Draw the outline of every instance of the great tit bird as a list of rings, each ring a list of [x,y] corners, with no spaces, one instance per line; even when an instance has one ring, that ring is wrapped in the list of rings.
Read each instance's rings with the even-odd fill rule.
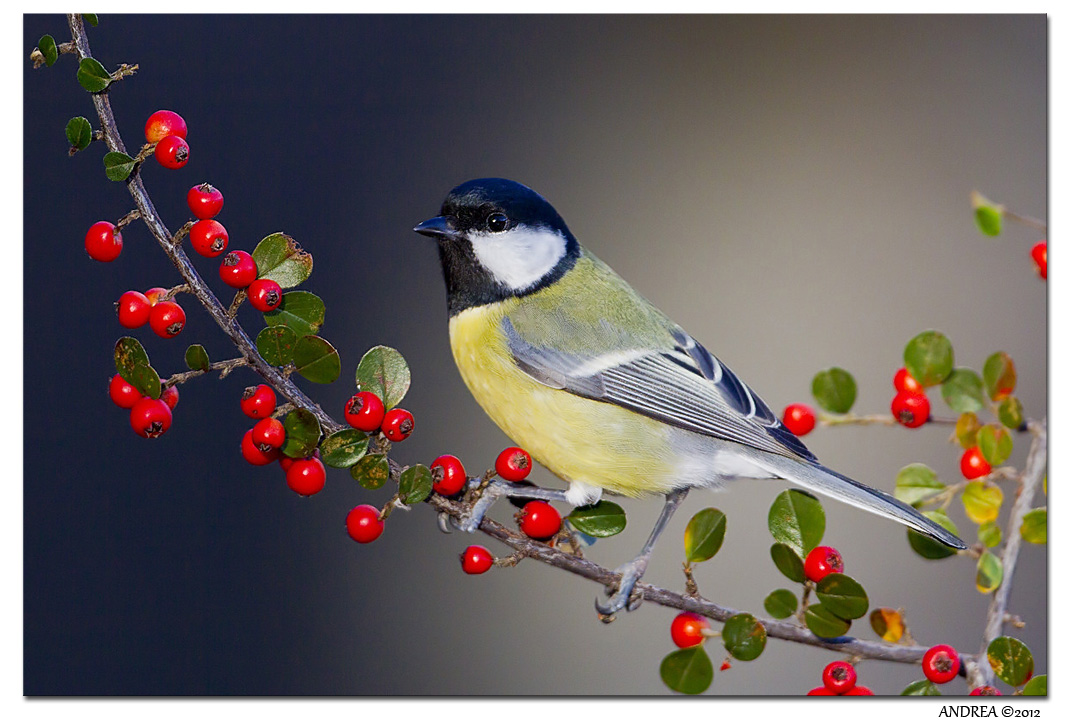
[[[621,579],[608,603],[595,605],[606,616],[629,605],[633,587],[643,573],[659,534],[690,487],[718,488],[728,479],[781,479],[901,523],[952,548],[967,548],[960,539],[898,499],[824,467],[797,437],[784,427],[766,404],[726,366],[578,242],[553,206],[532,189],[508,179],[488,178],[469,181],[451,190],[438,215],[413,229],[436,240],[446,284],[450,342],[455,362],[470,392],[496,424],[535,459],[570,485],[555,497],[575,506],[597,502],[604,490],[631,497],[652,493],[667,495],[660,519],[638,558],[620,568]]]

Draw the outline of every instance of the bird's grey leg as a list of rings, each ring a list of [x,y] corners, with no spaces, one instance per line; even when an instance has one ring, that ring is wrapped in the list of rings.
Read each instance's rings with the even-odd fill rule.
[[[622,575],[616,590],[603,605],[597,598],[595,605],[597,612],[605,618],[623,609],[634,611],[642,601],[642,597],[631,599],[634,586],[644,574],[655,544],[680,504],[688,493],[688,487],[667,492],[664,506],[649,537],[638,555],[630,562],[614,570]]]
[[[464,518],[455,523],[462,532],[474,532],[491,506],[501,497],[516,497],[549,501],[566,501],[565,491],[552,489],[547,489],[532,485],[520,484],[494,479],[489,484]],[[475,483],[480,483],[478,478]]]

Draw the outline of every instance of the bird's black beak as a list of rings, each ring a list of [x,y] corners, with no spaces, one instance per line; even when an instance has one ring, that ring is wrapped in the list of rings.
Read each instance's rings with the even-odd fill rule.
[[[441,238],[454,239],[460,237],[460,234],[456,227],[457,220],[454,216],[446,215],[432,218],[421,223],[413,228],[415,232],[436,239]]]

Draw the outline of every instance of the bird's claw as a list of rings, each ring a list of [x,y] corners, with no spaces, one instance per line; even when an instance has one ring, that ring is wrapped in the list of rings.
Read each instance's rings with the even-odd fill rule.
[[[605,621],[612,621],[613,615],[622,610],[635,611],[643,602],[643,593],[635,590],[635,586],[644,573],[646,566],[646,559],[637,559],[615,570],[622,575],[614,591],[604,604],[596,598],[595,609]],[[608,594],[615,587],[607,587]]]

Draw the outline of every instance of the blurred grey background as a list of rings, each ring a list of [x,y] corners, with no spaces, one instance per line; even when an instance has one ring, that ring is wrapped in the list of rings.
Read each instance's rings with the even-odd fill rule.
[[[351,392],[355,363],[372,344],[395,345],[412,365],[416,434],[395,450],[404,464],[455,452],[473,469],[489,465],[507,440],[467,395],[449,354],[443,289],[435,251],[409,228],[435,213],[448,189],[469,178],[496,174],[529,184],[552,201],[579,239],[724,360],[777,410],[808,398],[812,375],[834,364],[852,371],[859,384],[858,412],[885,413],[905,342],[924,328],[942,329],[955,343],[957,362],[979,369],[989,352],[1005,349],[1018,363],[1020,396],[1030,417],[1046,415],[1046,285],[1035,276],[1028,251],[1040,234],[1015,226],[997,240],[974,229],[967,195],[974,188],[1024,214],[1046,216],[1047,25],[1045,16],[679,17],[105,16],[89,37],[104,66],[139,62],[141,70],[109,92],[125,142],[136,151],[146,117],[159,107],[179,111],[188,122],[192,161],[179,172],[146,163],[145,183],[172,231],[186,221],[185,190],[206,179],[223,190],[231,248],[251,249],[267,233],[286,230],[315,254],[315,272],[305,287],[327,302],[325,336],[339,348],[345,371],[334,386],[305,388],[337,418]],[[461,573],[456,556],[473,538],[439,533],[427,506],[394,516],[378,543],[358,547],[343,532],[344,513],[354,504],[387,500],[332,470],[325,492],[307,500],[290,493],[278,468],[252,468],[237,453],[247,422],[237,404],[249,372],[184,384],[173,428],[157,442],[139,440],[106,395],[113,340],[123,334],[110,305],[123,291],[179,282],[143,226],[131,225],[121,259],[105,266],[86,259],[81,240],[92,221],[119,218],[133,206],[123,186],[104,179],[100,145],[67,159],[63,127],[70,116],[95,117],[68,55],[50,69],[24,69],[25,169],[25,694],[662,695],[658,664],[669,650],[672,611],[649,604],[606,627],[594,618],[595,585],[534,562],[472,578]],[[828,501],[826,542],[839,548],[875,606],[903,607],[918,642],[978,649],[988,600],[976,591],[971,560],[924,561],[909,550],[901,526]],[[655,555],[647,581],[682,589],[680,536],[691,513],[714,504],[729,515],[725,547],[696,574],[703,593],[721,604],[759,612],[767,592],[788,585],[768,559],[767,508],[783,485],[756,483],[691,496]],[[919,460],[958,480],[958,456],[945,427],[818,429],[805,442],[831,467],[889,491],[899,467]],[[815,685],[833,653],[772,640],[761,658],[716,675],[713,694],[801,694]],[[1018,632],[1047,672],[1046,548],[1026,546],[1009,608],[1028,624]],[[187,301],[188,326],[176,341],[136,331],[162,374],[181,370],[185,346],[202,342],[215,360],[234,354],[207,314]],[[648,532],[660,503],[626,501],[630,528],[587,553],[611,568],[632,556]],[[920,670],[865,661],[859,683],[896,695]],[[25,57],[44,33],[67,37],[61,16],[24,16]],[[952,514],[968,542],[976,532],[957,503]],[[214,261],[194,258],[222,298]],[[254,334],[261,321],[248,308],[240,316]],[[852,631],[874,638],[865,620]]]

